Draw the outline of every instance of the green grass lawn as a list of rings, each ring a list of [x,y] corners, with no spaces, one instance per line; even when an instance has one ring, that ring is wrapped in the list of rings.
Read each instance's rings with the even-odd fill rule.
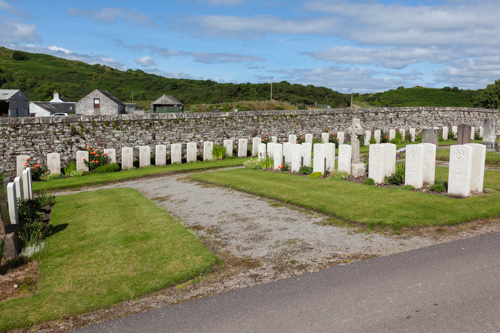
[[[412,227],[418,226],[451,225],[483,218],[496,217],[500,215],[500,192],[462,199],[457,199],[412,191],[406,191],[399,188],[385,188],[365,185],[344,181],[336,181],[328,179],[309,178],[281,173],[260,171],[245,169],[237,169],[192,175],[193,179],[229,187],[246,192],[282,201],[317,211],[345,221],[361,223],[371,227],[375,226]],[[485,171],[485,187],[500,190],[500,172],[494,171]],[[437,168],[436,179],[447,179],[447,168]]]
[[[486,159],[485,163],[487,164],[496,165],[500,165],[500,154],[495,152],[486,152]],[[445,161],[449,161],[450,149],[448,148],[441,148],[436,151],[436,159],[438,160]]]
[[[249,158],[236,158],[214,161],[179,164],[163,166],[151,166],[143,168],[116,172],[112,173],[96,174],[88,174],[82,176],[58,179],[50,181],[38,182],[34,182],[33,187],[34,191],[55,190],[73,188],[78,188],[122,181],[145,177],[156,176],[163,174],[186,172],[194,172],[220,168],[241,166]]]
[[[47,239],[39,270],[40,279],[37,292],[34,296],[0,302],[0,331],[24,327],[32,324],[98,309],[188,280],[210,270],[213,264],[221,262],[194,235],[185,229],[174,219],[135,190],[126,188],[87,192],[57,197],[51,218],[54,233]]]

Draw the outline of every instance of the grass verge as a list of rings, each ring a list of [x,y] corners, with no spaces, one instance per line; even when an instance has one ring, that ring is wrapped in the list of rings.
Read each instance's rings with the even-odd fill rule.
[[[112,173],[96,174],[90,174],[77,177],[73,177],[41,182],[37,182],[33,184],[34,191],[53,190],[67,189],[74,188],[72,189],[122,181],[153,176],[157,176],[163,174],[187,172],[194,172],[220,168],[241,166],[249,158],[237,158],[217,161],[200,162],[162,166],[151,166],[143,168],[116,172]]]
[[[378,226],[392,226],[392,228],[451,225],[483,218],[495,217],[500,215],[500,192],[462,199],[453,198],[412,191],[405,191],[399,188],[388,188],[369,186],[351,182],[309,178],[280,173],[259,171],[246,169],[237,169],[192,175],[190,177],[196,180],[211,183],[278,200],[321,212],[322,213],[349,222],[361,223],[371,227]],[[500,190],[500,172],[492,171],[485,171],[485,187]],[[437,179],[447,178],[447,168],[438,168]]]
[[[125,188],[81,193],[57,197],[51,218],[54,233],[47,239],[39,270],[39,283],[37,292],[30,297],[0,302],[0,331],[25,327],[32,324],[98,309],[188,280],[210,270],[213,264],[221,262],[194,235],[185,229],[173,218],[144,197],[136,190]]]
[[[486,158],[485,162],[486,164],[495,165],[500,165],[500,154],[495,152],[486,152]],[[449,161],[450,149],[448,148],[441,148],[436,151],[436,159],[438,160],[445,161]]]

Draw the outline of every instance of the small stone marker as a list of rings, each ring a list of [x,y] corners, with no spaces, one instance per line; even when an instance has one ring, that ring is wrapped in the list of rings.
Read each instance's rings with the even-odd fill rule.
[[[81,171],[85,171],[83,172],[89,171],[89,169],[87,165],[86,166],[85,161],[89,162],[89,152],[85,150],[86,151],[77,151],[76,156],[76,170]]]
[[[312,144],[306,142],[300,145],[300,156],[299,163],[303,166],[311,167],[312,165]]]
[[[352,121],[352,126],[348,129],[351,137],[351,156],[352,160],[349,172],[349,174],[353,174],[354,177],[360,177],[366,175],[366,166],[364,163],[360,163],[360,145],[359,138],[364,132],[363,128],[362,128],[360,123],[360,119],[354,118]],[[340,163],[340,150],[339,152],[339,165]]]
[[[325,172],[325,167],[324,148],[324,144],[314,144],[313,149],[314,149],[313,164],[313,172],[320,172],[323,176]]]
[[[248,151],[248,139],[239,139],[238,142],[238,157],[247,157]]]
[[[187,143],[187,159],[186,157],[187,163],[195,163],[197,160],[197,144],[194,142],[191,142]]]
[[[396,148],[397,148],[395,144],[387,143],[383,143],[382,146],[382,151],[384,160],[384,176],[390,176],[395,173],[396,159]]]
[[[176,144],[171,144],[171,164],[182,163],[182,144],[178,143]]]
[[[47,167],[50,174],[59,173],[61,172],[60,154],[58,153],[51,153],[47,154]]]
[[[261,142],[261,138],[259,137],[254,137],[252,140],[252,156],[257,156],[259,151],[258,147]],[[232,155],[232,150],[231,152],[231,157]]]
[[[213,141],[204,141],[203,144],[203,161],[208,161],[213,160]]]
[[[281,167],[283,163],[283,145],[281,144],[274,144],[274,160],[273,158],[274,166],[274,170],[282,169],[281,168]]]
[[[312,146],[313,140],[313,134],[306,134],[305,137],[305,141],[306,143],[310,143]]]
[[[23,170],[22,182],[23,186],[23,192],[25,199],[32,199],[32,195],[30,193],[30,185],[29,174],[28,169],[24,169],[26,170]]]
[[[389,141],[393,140],[394,138],[395,140],[396,134],[396,130],[394,129],[390,129],[389,132]]]
[[[369,146],[370,145],[371,135],[371,131],[365,131],[364,137],[364,141],[363,145],[365,146]]]
[[[122,154],[121,161],[122,159],[122,164],[121,166],[122,170],[127,170],[131,168],[133,168],[134,156],[133,148],[131,147],[123,147],[122,150]]]
[[[484,130],[483,131],[483,139],[482,144],[485,145],[487,150],[490,151],[497,151],[498,153],[498,145],[496,141],[496,120],[492,118],[489,118],[484,120],[483,125]]]
[[[275,136],[270,137],[272,138],[272,143],[278,143],[278,138],[279,137]]]
[[[435,180],[435,174],[436,152],[436,145],[429,143],[423,143],[419,145],[422,147],[423,171],[423,184],[433,185]]]
[[[274,153],[274,143],[270,142],[268,142],[267,145],[267,152],[266,150],[267,156],[272,158]]]
[[[449,130],[448,127],[444,126],[442,130],[442,136],[444,141],[448,140],[448,134]]]
[[[20,200],[22,201],[24,200],[23,195],[22,186],[21,177],[15,177],[14,180],[14,184],[16,192],[16,200]]]
[[[303,145],[296,144],[292,144],[292,157],[291,172],[294,173],[298,173],[300,169],[301,165],[301,146]]]
[[[104,153],[108,158],[109,163],[116,163],[116,149],[104,149]]]
[[[15,184],[12,182],[8,184],[6,189],[7,191],[8,211],[9,211],[10,223],[13,224],[18,224],[19,219],[18,216],[17,204],[16,193]]]
[[[472,148],[472,153],[471,160],[472,158],[471,173],[471,182],[470,189],[472,193],[483,193],[484,175],[485,168],[486,146],[481,144],[474,143],[464,144]]]
[[[139,149],[139,166],[140,168],[148,166],[151,164],[151,151],[149,146],[140,146]]]
[[[340,145],[339,146],[338,167],[338,170],[346,172],[350,175],[351,175],[352,153],[352,146],[344,144]],[[359,143],[358,146],[359,148]]]
[[[16,158],[16,176],[22,176],[22,171],[23,171],[25,167],[25,163],[28,161],[26,160],[30,157],[27,155],[17,155]]]
[[[448,193],[465,197],[470,196],[471,188],[472,159],[472,147],[465,145],[454,145],[450,147],[450,157],[448,181]]]
[[[374,133],[374,138],[376,142],[376,144],[380,144],[381,138],[381,131],[379,130],[375,130]]]
[[[458,126],[457,139],[457,143],[458,145],[462,145],[466,143],[470,143],[471,131],[471,127],[468,125],[462,124]]]
[[[381,144],[371,144],[369,147],[369,178],[372,178],[376,184],[380,184],[384,182],[384,169],[385,169],[384,165],[385,161],[383,158],[383,154],[382,150],[383,148]]]
[[[224,139],[223,144],[226,149],[226,151],[225,155],[228,156],[233,156],[233,149],[234,141],[232,140],[225,140]],[[256,146],[255,143],[255,137],[254,139],[254,144],[253,148],[257,148],[257,149],[253,149],[252,152],[252,156],[257,156],[258,152],[258,144]],[[253,155],[254,151],[255,153],[255,155]],[[260,138],[259,139],[260,141]]]
[[[292,142],[287,142],[283,144],[283,164],[287,163],[290,164],[291,164],[292,160]]]
[[[437,129],[423,129],[422,132],[422,143],[431,143],[436,145],[437,147],[439,144],[439,130]]]
[[[345,133],[343,132],[338,132],[337,135],[338,140],[339,144],[339,145],[344,144],[345,138]]]
[[[406,135],[406,130],[403,128],[402,128],[399,130],[402,136],[402,140],[405,141]]]
[[[156,145],[155,148],[155,166],[162,166],[166,165],[167,157],[167,152],[166,154],[167,148],[167,146],[165,145]]]
[[[322,141],[323,144],[329,142],[329,133],[322,133],[321,137]]]
[[[414,142],[416,138],[416,129],[414,128],[410,128],[410,142]]]
[[[470,139],[471,141],[475,139],[475,131],[476,131],[475,127],[472,126],[471,128]]]
[[[267,148],[265,143],[260,143],[258,147],[258,158],[259,160],[263,160],[266,159],[267,153]]]
[[[325,171],[327,171],[331,173],[334,172],[335,168],[335,144],[329,142],[324,144],[324,149],[325,167]]]
[[[418,144],[411,144],[406,146],[406,155],[405,178],[405,185],[409,185],[413,186],[418,189],[423,187],[423,152],[422,154],[423,147]]]
[[[289,135],[288,140],[288,142],[293,143],[297,143],[297,135]]]

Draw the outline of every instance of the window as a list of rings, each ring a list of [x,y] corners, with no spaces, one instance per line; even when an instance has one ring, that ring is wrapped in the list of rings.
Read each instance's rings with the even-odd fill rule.
[[[94,98],[94,109],[99,109],[100,107],[100,99],[98,98]]]

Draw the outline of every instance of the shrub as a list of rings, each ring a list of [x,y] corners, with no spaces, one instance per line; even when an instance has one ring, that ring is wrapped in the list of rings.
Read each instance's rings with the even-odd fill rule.
[[[213,158],[217,160],[221,160],[225,158],[226,152],[226,147],[224,146],[220,146],[216,144],[213,147]]]
[[[288,172],[290,169],[290,164],[287,162],[286,162],[280,166],[282,167],[280,168],[282,172]]]
[[[305,142],[305,136],[302,134],[296,134],[297,139],[296,142],[297,144],[301,144]]]
[[[375,183],[373,179],[372,178],[368,178],[362,183],[365,185],[375,185]]]
[[[76,170],[76,162],[74,161],[70,161],[66,167],[64,167],[64,173],[66,176],[70,176],[72,172]]]
[[[435,180],[434,184],[431,187],[430,185],[430,190],[436,192],[443,192],[447,191],[448,187],[448,183],[447,182],[443,180],[444,181],[439,180]]]
[[[89,161],[84,160],[84,162],[88,167],[90,171],[92,171],[97,168],[101,166],[109,163],[109,160],[107,154],[102,151],[100,150],[102,149],[97,149],[89,147],[85,148],[89,153]]]
[[[93,173],[110,173],[119,171],[120,169],[119,165],[115,163],[110,163],[112,164],[108,164],[102,165],[96,168],[91,172]]]
[[[399,163],[397,164],[396,165],[396,169],[395,173],[390,176],[384,178],[384,182],[389,185],[399,185],[404,184],[405,180],[405,164]]]
[[[51,173],[53,174],[46,172],[48,173],[44,173],[40,178],[40,180],[45,181],[50,181],[63,178],[65,177],[60,173]]]
[[[348,173],[344,171],[339,171],[337,170],[333,172],[332,176],[329,177],[329,179],[336,180],[343,180],[347,179],[349,175]]]
[[[33,181],[37,181],[41,180],[42,175],[44,175],[47,171],[47,167],[44,165],[40,165],[39,163],[35,163],[30,159],[32,158],[28,157],[24,165],[26,167],[30,167]]]
[[[381,131],[380,142],[383,143],[389,143],[389,134],[382,130]]]
[[[267,156],[266,154],[266,156],[264,159],[258,160],[260,164],[261,168],[262,169],[264,170],[269,169],[273,169],[274,167],[274,161],[273,157]]]
[[[329,137],[329,141],[330,143],[334,143],[337,149],[339,146],[339,141],[337,136],[332,133],[330,133]]]
[[[70,177],[81,176],[85,173],[84,172],[80,170],[75,170],[70,173]]]
[[[244,167],[247,168],[257,170],[261,169],[261,165],[258,159],[257,158],[253,158],[244,162]]]
[[[308,175],[312,174],[313,170],[313,168],[311,167],[306,166],[302,166],[299,170],[299,175]]]
[[[261,142],[266,144],[270,142],[271,142],[271,133],[269,133],[269,136],[264,135],[261,140]]]
[[[323,176],[321,172],[317,171],[319,172],[314,172],[308,175],[308,177],[314,178],[318,178]]]

